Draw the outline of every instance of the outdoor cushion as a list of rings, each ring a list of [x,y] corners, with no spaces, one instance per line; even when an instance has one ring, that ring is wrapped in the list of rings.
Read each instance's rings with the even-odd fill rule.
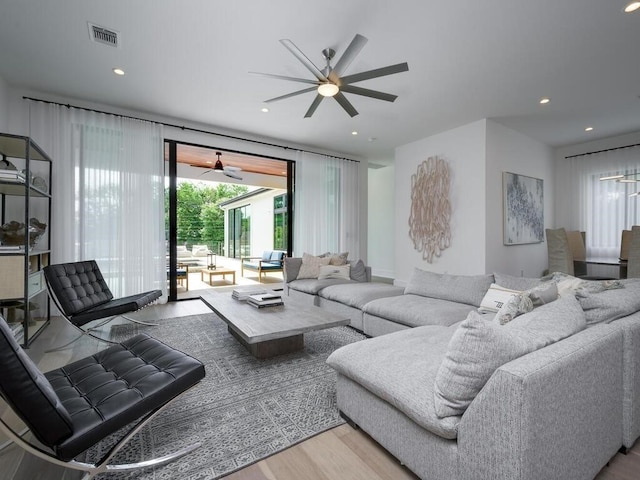
[[[448,326],[458,322],[464,320],[470,311],[474,310],[474,306],[465,304],[405,293],[403,295],[373,300],[362,307],[364,313],[387,319],[393,322],[412,327],[427,325],[441,325]]]
[[[272,251],[263,251],[261,260],[264,262],[267,262],[271,260],[271,257],[273,253]]]
[[[495,279],[492,274],[482,275],[453,275],[436,273],[414,268],[413,273],[405,289],[405,294],[414,294],[434,298],[472,305],[479,307],[484,296]]]
[[[457,435],[457,426],[460,421],[460,417],[439,418],[435,412],[433,398],[434,379],[440,364],[446,352],[448,343],[455,329],[439,326],[425,326],[396,332],[347,345],[333,352],[327,359],[327,363],[343,375],[353,380],[403,413],[422,427],[439,436],[448,439],[454,439]]]
[[[565,338],[586,328],[585,314],[574,296],[565,296],[554,302],[540,307],[529,313],[520,316],[503,326],[493,322],[488,322],[474,311],[457,327],[449,343],[447,352],[435,378],[435,393],[434,397],[436,413],[440,417],[462,415],[498,367],[519,357]]]
[[[280,266],[285,254],[285,252],[279,251],[273,251],[271,254],[269,261],[271,262],[275,262]]]

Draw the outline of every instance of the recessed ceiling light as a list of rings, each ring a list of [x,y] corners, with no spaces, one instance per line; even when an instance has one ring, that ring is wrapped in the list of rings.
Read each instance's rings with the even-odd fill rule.
[[[585,132],[588,132],[593,131],[593,127],[586,127],[585,130]]]
[[[630,3],[624,8],[624,12],[626,13],[630,13],[640,9],[640,1],[635,1]]]
[[[117,68],[113,68],[113,73],[117,75],[121,76],[125,75],[125,73],[123,69],[119,68],[115,67]]]
[[[261,112],[266,113],[270,112],[269,111],[269,108],[265,107],[262,107],[261,110]]]
[[[541,104],[546,104],[550,103],[550,98],[546,97],[544,97],[539,100],[540,105]]]

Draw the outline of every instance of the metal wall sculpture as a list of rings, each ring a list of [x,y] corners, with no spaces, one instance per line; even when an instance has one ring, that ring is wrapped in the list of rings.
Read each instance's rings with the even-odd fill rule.
[[[434,256],[439,257],[443,251],[450,246],[451,238],[450,220],[451,216],[451,206],[449,196],[450,177],[448,164],[444,159],[436,157],[430,157],[418,166],[417,171],[411,178],[411,210],[409,218],[409,235],[416,250],[422,253],[423,259],[432,264]]]

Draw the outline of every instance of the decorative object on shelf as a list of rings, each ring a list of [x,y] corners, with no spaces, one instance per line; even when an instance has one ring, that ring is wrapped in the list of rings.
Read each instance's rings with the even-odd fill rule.
[[[504,245],[510,245],[540,243],[544,240],[544,206],[543,181],[544,180],[508,172],[503,172],[504,231],[503,238]]]
[[[31,182],[32,180],[32,185],[39,190],[45,193],[48,193],[48,187],[47,183],[45,179],[39,176],[33,176]]]
[[[25,225],[26,224],[14,221],[3,224],[0,228],[0,242],[4,245],[14,246],[19,245],[24,245],[25,235]],[[34,218],[29,219],[29,243],[30,247],[34,247],[45,232],[47,225]]]
[[[451,216],[451,206],[449,196],[449,170],[447,162],[443,159],[437,157],[430,157],[419,165],[416,173],[411,176],[411,209],[409,219],[409,236],[413,243],[416,250],[422,253],[422,258],[431,264],[434,256],[439,257],[443,251],[450,246],[451,238],[450,220]]]
[[[0,169],[8,170],[17,171],[17,169],[13,163],[5,159],[1,159],[3,160],[0,160]]]

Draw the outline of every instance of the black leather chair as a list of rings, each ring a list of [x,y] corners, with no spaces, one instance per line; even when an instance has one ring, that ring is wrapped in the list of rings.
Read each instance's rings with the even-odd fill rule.
[[[32,436],[43,445],[34,444],[27,434],[17,433],[9,426],[6,415],[0,416],[0,429],[14,442],[32,454],[54,464],[86,472],[83,479],[89,479],[102,472],[130,470],[167,463],[198,448],[200,444],[196,443],[167,456],[125,465],[109,465],[108,463],[133,435],[182,393],[199,383],[206,373],[201,362],[145,334],[140,334],[88,357],[44,374],[40,371],[18,344],[4,319],[0,316],[0,396],[23,422]],[[136,420],[140,420],[98,461],[92,464],[73,460],[87,449]]]
[[[89,335],[102,341],[114,343],[95,335],[90,331],[105,324],[114,318],[119,316],[136,323],[154,326],[158,324],[142,322],[123,314],[136,311],[152,303],[162,295],[161,290],[154,290],[130,296],[115,299],[112,293],[107,285],[97,264],[94,260],[49,265],[43,268],[44,275],[50,296],[63,316],[83,334],[66,344],[48,351],[63,349],[80,338],[84,335]],[[104,318],[103,322],[87,330],[80,328],[87,323]]]

